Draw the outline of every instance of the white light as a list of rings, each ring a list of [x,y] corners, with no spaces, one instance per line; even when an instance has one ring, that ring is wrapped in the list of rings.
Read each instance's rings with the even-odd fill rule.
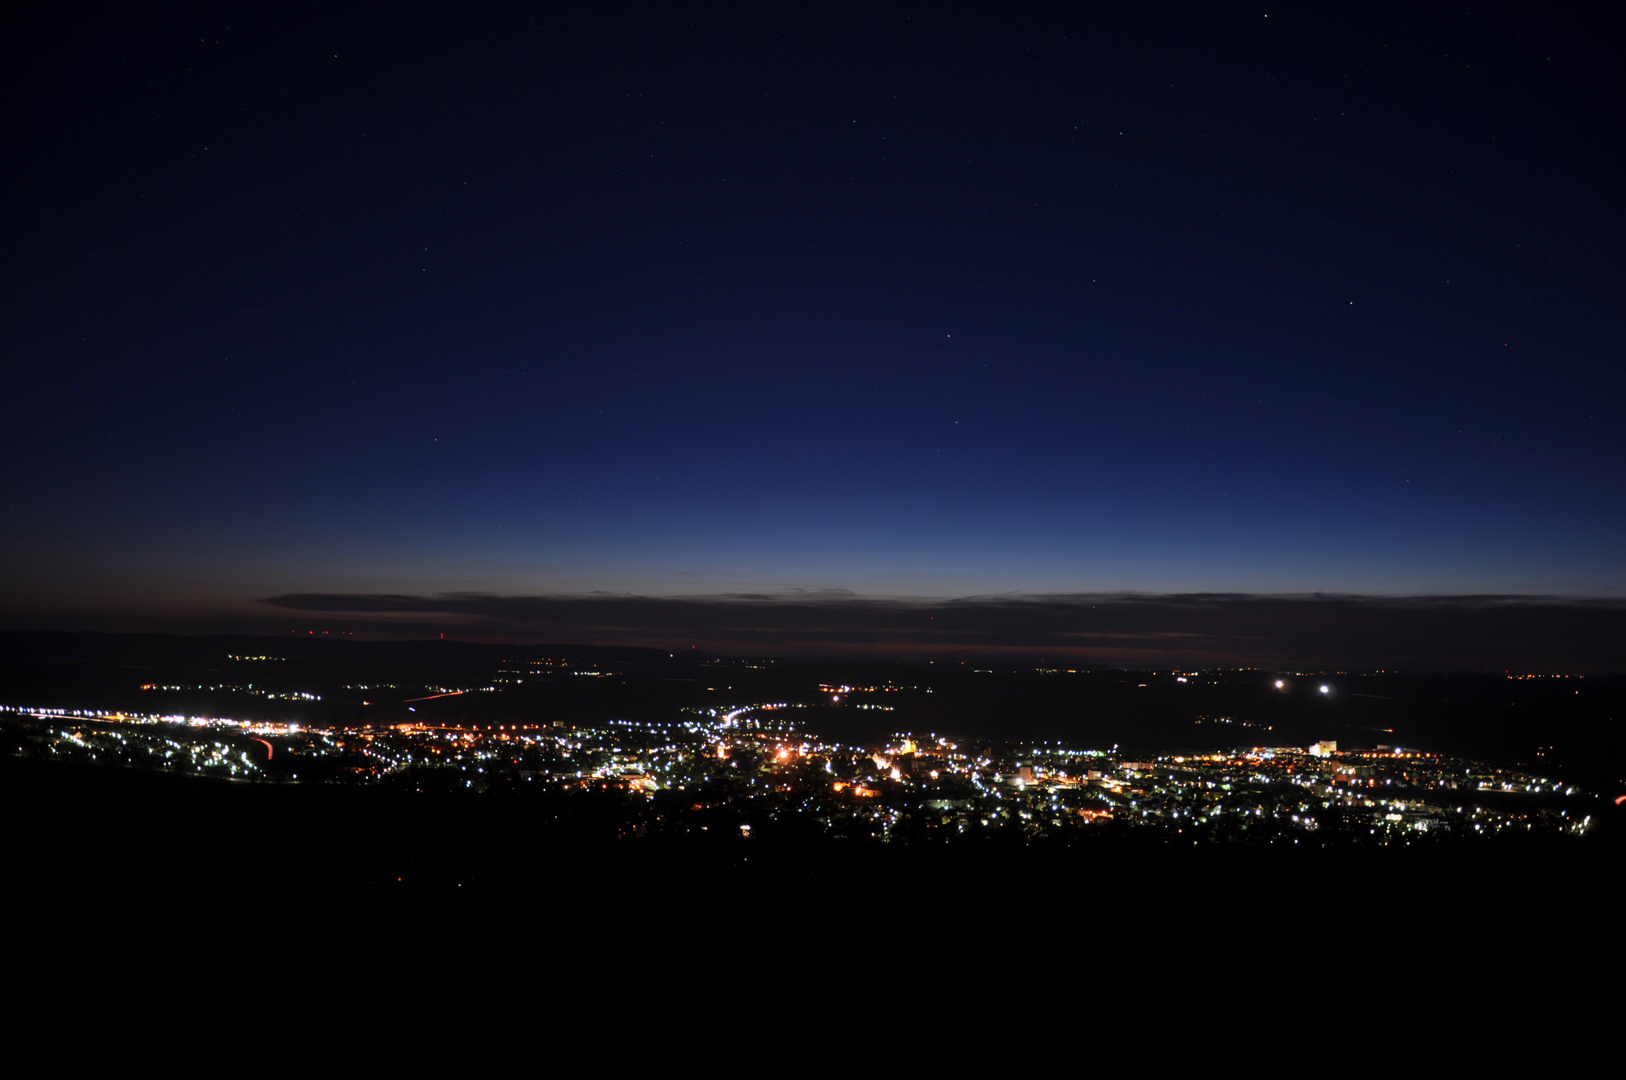
[[[1321,693],[1326,694],[1330,693],[1330,687],[1324,684],[1319,687]]]

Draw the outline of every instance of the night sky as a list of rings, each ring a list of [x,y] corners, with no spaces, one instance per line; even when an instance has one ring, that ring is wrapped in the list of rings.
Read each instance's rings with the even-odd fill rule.
[[[1541,595],[1601,601],[1626,595],[1622,139],[1619,40],[1598,14],[1513,8],[1161,5],[547,6],[291,4],[40,6],[5,16],[3,116],[0,620],[9,626],[435,629],[452,593],[514,598],[950,598],[1138,594]]]

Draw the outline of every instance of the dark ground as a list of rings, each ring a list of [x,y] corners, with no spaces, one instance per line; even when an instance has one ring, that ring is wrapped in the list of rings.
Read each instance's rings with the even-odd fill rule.
[[[1032,964],[1055,945],[1122,964],[1141,954],[1192,966],[1262,944],[1414,970],[1424,954],[1463,963],[1610,965],[1618,954],[1621,831],[1613,817],[1587,839],[1430,845],[1412,849],[1294,851],[1220,844],[1189,849],[1118,836],[1074,847],[980,845],[938,848],[863,843],[617,839],[618,807],[578,796],[435,795],[366,787],[237,783],[0,756],[0,809],[7,824],[4,882],[11,909],[37,916],[70,911],[271,913],[314,926],[449,910],[492,914],[547,931],[524,948],[579,953],[627,940],[729,952],[784,938],[839,943],[820,963],[865,972],[881,962],[939,966],[968,950]],[[624,665],[619,678],[541,681],[523,693],[489,695],[481,707],[525,717],[666,715],[683,702],[818,699],[817,683],[892,681],[922,689],[884,695],[899,711],[867,714],[825,707],[797,711],[792,721],[845,737],[915,727],[965,736],[1135,740],[1145,746],[1396,742],[1607,781],[1619,766],[1621,687],[1608,680],[1511,682],[1502,676],[1340,676],[1337,698],[1275,693],[1267,672],[1232,673],[1206,685],[1122,672],[1045,676],[1015,671],[932,671],[921,665],[774,665],[766,669],[629,654],[597,661]],[[240,650],[241,642],[175,639],[101,643],[101,652],[69,661],[59,641],[11,651],[0,673],[0,699],[15,703],[129,705],[127,684],[179,666],[220,666],[213,654]],[[491,674],[485,646],[440,651],[440,670],[415,661],[419,680]],[[286,677],[356,678],[355,660],[325,655]],[[1194,724],[1220,714],[1265,728]],[[386,651],[369,646],[355,655],[383,665]],[[264,710],[267,702],[224,702]]]

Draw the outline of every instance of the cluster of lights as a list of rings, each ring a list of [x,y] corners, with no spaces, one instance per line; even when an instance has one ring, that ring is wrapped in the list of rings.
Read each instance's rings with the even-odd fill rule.
[[[479,729],[413,723],[356,731],[200,717],[2,706],[1,710],[45,722],[67,752],[97,754],[106,749],[182,761],[235,776],[254,775],[282,749],[259,737],[266,756],[207,737],[207,732],[286,738],[292,758],[326,759],[356,779],[378,779],[409,768],[439,770],[471,788],[505,774],[579,787],[616,788],[653,798],[665,791],[693,792],[698,806],[716,800],[792,797],[826,823],[854,815],[884,832],[898,824],[900,810],[891,793],[913,792],[954,828],[1013,826],[1031,830],[1117,819],[1181,833],[1198,825],[1288,829],[1295,838],[1317,830],[1317,811],[1335,807],[1369,817],[1373,837],[1428,832],[1453,819],[1484,833],[1536,827],[1532,814],[1471,805],[1473,792],[1574,796],[1572,786],[1411,749],[1341,751],[1330,741],[1305,749],[1274,747],[1136,759],[1112,750],[1081,748],[1045,741],[968,754],[944,736],[896,732],[880,747],[817,741],[755,715],[786,707],[782,702],[697,711],[693,719],[671,722],[612,720],[599,727],[560,728],[550,724],[501,724]],[[116,729],[157,726],[203,730],[203,740],[153,730],[143,750]],[[1591,817],[1560,815],[1567,831],[1585,831]],[[734,789],[714,788],[724,774]],[[814,785],[807,770],[823,774]]]

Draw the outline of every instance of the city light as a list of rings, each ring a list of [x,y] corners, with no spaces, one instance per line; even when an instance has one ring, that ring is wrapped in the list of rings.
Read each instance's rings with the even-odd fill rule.
[[[972,752],[936,733],[895,732],[883,745],[843,743],[799,731],[782,718],[794,701],[689,710],[680,718],[562,725],[506,723],[474,727],[414,722],[356,728],[133,712],[0,706],[0,721],[23,725],[24,745],[45,756],[269,783],[342,783],[481,792],[516,785],[623,797],[657,805],[663,829],[710,829],[698,816],[727,808],[754,821],[796,816],[833,835],[877,838],[961,836],[1008,830],[1027,840],[1109,825],[1216,842],[1316,841],[1339,831],[1379,844],[1431,837],[1542,831],[1582,835],[1593,823],[1573,784],[1412,748],[1344,749],[1326,739],[1305,748],[1265,746],[1151,756],[1049,741],[984,744]],[[752,824],[739,824],[740,837],[754,836]]]

